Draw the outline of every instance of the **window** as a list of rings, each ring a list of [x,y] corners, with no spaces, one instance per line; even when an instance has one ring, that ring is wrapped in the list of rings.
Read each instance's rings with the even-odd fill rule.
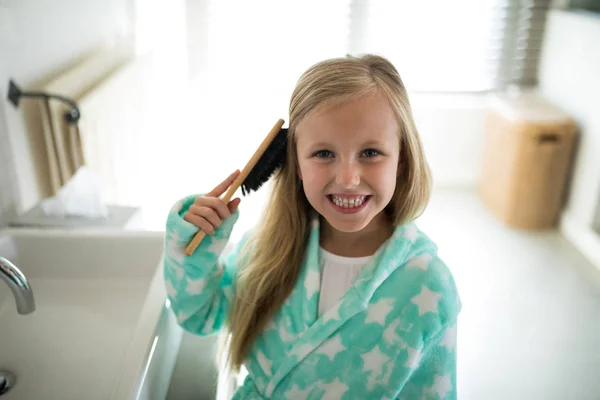
[[[193,51],[203,55],[191,54],[190,58],[205,60],[205,65],[213,67],[210,81],[223,83],[223,77],[233,89],[242,87],[263,93],[265,98],[284,98],[291,93],[280,91],[293,86],[300,73],[316,60],[348,54],[372,52],[386,56],[397,66],[409,90],[415,92],[471,92],[500,89],[512,84],[533,86],[537,81],[537,69],[546,15],[551,0],[370,0],[290,1],[260,0],[249,2],[230,0],[202,0],[203,7],[198,7],[198,0],[188,0],[188,21],[188,31],[195,32],[193,40],[203,39]],[[200,33],[199,25],[205,26],[205,33]]]
[[[409,91],[440,92],[452,91],[467,92],[499,89],[511,84],[524,85],[535,84],[537,79],[537,67],[546,13],[550,0],[428,0],[424,1],[406,0],[354,0],[352,6],[351,53],[375,52],[388,57],[398,68]]]

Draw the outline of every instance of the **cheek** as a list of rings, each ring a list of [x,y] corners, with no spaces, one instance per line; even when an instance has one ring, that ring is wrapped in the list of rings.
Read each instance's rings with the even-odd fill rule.
[[[390,164],[381,165],[381,167],[375,172],[380,190],[386,193],[393,193],[395,189],[398,173],[397,163],[388,163]]]
[[[312,193],[318,192],[322,191],[325,184],[327,180],[325,175],[327,174],[325,170],[323,170],[323,166],[313,163],[300,163],[300,171],[302,179],[305,192],[308,196]]]
[[[304,180],[307,175],[306,168],[307,170],[306,162],[302,160],[298,159],[297,162],[297,172],[300,179],[304,181]]]

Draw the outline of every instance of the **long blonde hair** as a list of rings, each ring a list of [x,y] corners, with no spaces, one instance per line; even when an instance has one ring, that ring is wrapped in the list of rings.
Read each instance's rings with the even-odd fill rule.
[[[431,181],[429,169],[423,153],[422,145],[414,122],[406,89],[396,68],[385,58],[375,55],[366,55],[358,57],[349,56],[322,61],[309,68],[300,78],[291,97],[289,112],[289,136],[286,162],[273,178],[273,189],[260,224],[243,250],[248,262],[240,269],[236,291],[237,295],[228,317],[228,329],[230,333],[229,349],[227,362],[233,371],[239,371],[255,340],[292,291],[302,264],[309,231],[309,218],[311,207],[299,182],[296,146],[296,129],[302,120],[313,110],[353,99],[379,91],[385,95],[396,115],[399,127],[400,157],[401,172],[397,180],[396,188],[387,210],[395,227],[410,221],[421,214],[429,200]]]

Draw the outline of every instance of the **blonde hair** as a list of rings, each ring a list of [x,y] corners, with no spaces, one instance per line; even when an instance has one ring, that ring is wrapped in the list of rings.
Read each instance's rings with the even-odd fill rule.
[[[286,162],[274,177],[272,192],[262,218],[262,222],[243,250],[248,257],[248,263],[241,267],[236,290],[237,296],[228,315],[228,327],[230,338],[227,362],[233,371],[239,371],[255,340],[292,291],[302,264],[309,231],[310,205],[299,182],[296,146],[296,128],[311,111],[357,98],[380,91],[385,95],[396,115],[399,127],[400,157],[400,173],[397,179],[396,188],[387,210],[395,227],[417,218],[422,213],[429,200],[431,181],[429,169],[415,125],[406,89],[396,68],[385,58],[375,55],[365,55],[358,57],[349,56],[322,61],[309,68],[300,78],[291,97],[289,112],[289,136]]]

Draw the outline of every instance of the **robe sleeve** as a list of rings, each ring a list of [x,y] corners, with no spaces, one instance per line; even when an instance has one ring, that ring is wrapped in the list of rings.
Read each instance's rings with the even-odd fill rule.
[[[196,226],[184,220],[183,215],[193,203],[196,196],[188,196],[176,204],[168,214],[166,226],[164,260],[164,277],[168,300],[179,325],[188,332],[198,335],[210,335],[216,333],[223,328],[234,296],[235,286],[235,278],[238,268],[239,253],[247,238],[247,233],[234,250],[226,256],[222,254],[228,242],[235,223],[240,215],[237,210],[216,229],[214,235],[206,235],[203,240],[192,255],[186,257],[184,250],[198,230]]]

